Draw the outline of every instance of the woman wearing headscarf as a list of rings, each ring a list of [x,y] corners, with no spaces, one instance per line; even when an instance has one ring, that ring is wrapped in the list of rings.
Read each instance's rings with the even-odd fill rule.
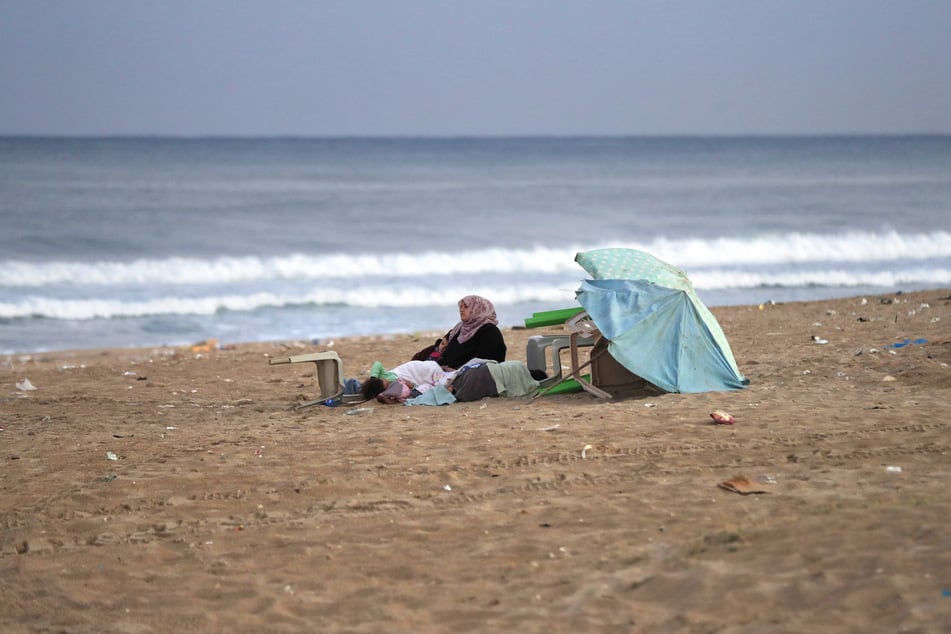
[[[491,301],[476,295],[469,295],[458,301],[460,320],[443,338],[437,348],[438,352],[437,359],[442,368],[457,369],[472,359],[483,359],[504,362],[507,348],[499,328],[495,309]]]

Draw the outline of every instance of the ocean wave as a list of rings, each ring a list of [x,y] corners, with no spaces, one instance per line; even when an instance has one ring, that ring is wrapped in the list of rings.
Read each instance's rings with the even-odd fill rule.
[[[642,250],[685,270],[713,267],[753,265],[865,262],[890,262],[904,260],[922,260],[951,257],[951,232],[939,231],[931,233],[857,232],[839,234],[791,233],[742,238],[722,237],[707,239],[658,238],[648,242],[615,243],[604,241],[596,247],[559,247],[532,246],[521,249],[487,249],[456,253],[429,251],[409,253],[364,253],[296,254],[272,257],[243,257],[142,259],[126,262],[109,261],[89,262],[54,261],[37,263],[14,260],[0,262],[0,288],[28,288],[67,284],[71,285],[139,287],[161,285],[216,285],[284,280],[356,280],[384,275],[394,279],[469,274],[581,273],[574,259],[577,251],[603,247],[622,247]]]
[[[364,286],[342,291],[338,289],[318,290],[308,294],[296,296],[262,292],[245,295],[229,295],[198,297],[161,297],[139,301],[104,298],[92,299],[63,299],[48,297],[33,297],[15,302],[0,302],[0,319],[40,318],[79,320],[167,315],[212,315],[221,311],[250,311],[270,307],[287,307],[313,305],[358,307],[367,309],[387,307],[402,308],[436,306],[453,306],[460,297],[471,294],[489,296],[499,305],[528,300],[547,301],[573,301],[573,292],[569,293],[563,289],[540,287],[530,288],[515,286],[506,288],[476,287],[436,289],[402,288],[397,289],[375,286]]]
[[[943,268],[912,268],[892,271],[859,271],[840,269],[830,269],[818,271],[800,271],[766,272],[726,270],[713,270],[701,272],[689,277],[695,289],[708,291],[775,287],[784,288],[833,287],[846,289],[852,287],[866,287],[899,288],[904,285],[927,286],[937,287],[951,285],[951,269]]]
[[[45,318],[67,320],[81,320],[169,315],[213,315],[222,311],[253,311],[266,308],[289,308],[301,306],[319,306],[367,309],[398,309],[454,306],[458,298],[471,294],[490,297],[497,307],[529,302],[573,304],[581,276],[577,282],[527,283],[499,281],[489,284],[404,285],[354,284],[321,287],[299,295],[287,293],[261,292],[199,296],[195,297],[161,296],[139,300],[129,300],[113,297],[70,299],[36,295],[14,301],[0,301],[0,319]],[[733,289],[822,287],[846,289],[856,287],[900,288],[904,285],[939,287],[951,284],[951,268],[910,268],[896,271],[858,271],[843,269],[766,272],[712,269],[690,276],[697,291],[720,291]]]

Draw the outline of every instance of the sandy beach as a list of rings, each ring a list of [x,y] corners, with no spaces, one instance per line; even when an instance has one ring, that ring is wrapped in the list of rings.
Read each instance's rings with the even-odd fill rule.
[[[629,395],[603,401],[583,392],[529,400],[498,398],[441,407],[383,406],[293,408],[318,393],[312,364],[268,365],[274,357],[331,349],[340,353],[346,376],[361,378],[376,359],[390,367],[407,360],[436,333],[370,337],[320,342],[223,343],[206,351],[178,348],[71,351],[14,355],[1,359],[0,426],[0,630],[6,632],[944,632],[951,630],[951,413],[951,289],[824,301],[713,308],[750,387],[732,393]],[[506,329],[509,359],[525,359],[525,341],[535,330]],[[732,426],[713,423],[715,409],[734,415]],[[749,481],[738,493],[720,485],[739,476]]]

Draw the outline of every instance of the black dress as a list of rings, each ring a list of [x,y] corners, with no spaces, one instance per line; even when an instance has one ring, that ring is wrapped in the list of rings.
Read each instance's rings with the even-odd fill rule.
[[[474,358],[493,360],[500,362],[504,361],[507,349],[501,332],[497,326],[490,323],[485,323],[468,340],[462,343],[458,342],[458,335],[450,341],[438,360],[440,365],[456,369]]]

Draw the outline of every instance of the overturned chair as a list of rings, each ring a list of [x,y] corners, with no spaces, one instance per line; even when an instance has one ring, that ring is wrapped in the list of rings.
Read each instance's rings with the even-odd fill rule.
[[[315,405],[332,403],[336,401],[345,404],[352,404],[361,402],[365,400],[361,394],[344,394],[343,370],[342,361],[336,351],[324,351],[286,357],[274,358],[269,361],[270,365],[301,363],[312,362],[316,366],[315,374],[320,391],[320,397],[297,405],[295,409],[300,409]]]
[[[529,338],[527,353],[528,365],[540,364],[543,369],[547,361],[544,350],[551,350],[552,358],[555,374],[541,383],[542,390],[535,396],[539,396],[549,393],[562,384],[572,380],[582,389],[599,398],[610,399],[613,394],[601,388],[617,388],[635,385],[647,385],[644,380],[630,372],[614,359],[607,349],[609,343],[601,334],[597,326],[586,310],[578,309],[563,324],[569,334],[552,336],[535,336]],[[567,374],[563,372],[560,360],[560,352],[563,348],[570,351],[570,368]],[[588,360],[582,363],[580,357],[581,347],[591,347]],[[591,365],[590,375],[582,375],[580,371]]]
[[[547,378],[539,382],[541,388],[552,388],[562,385],[566,387],[563,391],[579,391],[583,388],[587,390],[585,381],[576,381],[574,372],[565,377],[561,359],[561,351],[574,349],[577,356],[577,347],[593,346],[597,338],[596,329],[590,328],[585,320],[586,314],[581,307],[568,308],[534,313],[532,317],[525,319],[525,328],[536,328],[558,326],[566,329],[559,334],[543,335],[534,335],[529,337],[526,346],[526,364],[530,371],[540,371],[546,374]],[[578,361],[573,360],[573,370]]]

